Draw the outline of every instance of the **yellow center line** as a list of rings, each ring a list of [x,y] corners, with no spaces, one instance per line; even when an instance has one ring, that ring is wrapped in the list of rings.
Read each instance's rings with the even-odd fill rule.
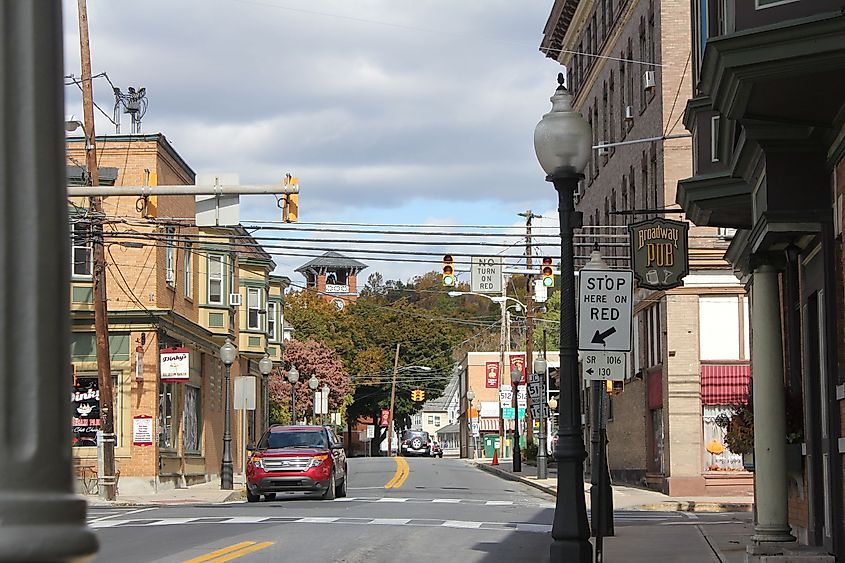
[[[405,458],[401,458],[403,466],[403,472],[399,479],[394,484],[393,488],[397,489],[403,486],[409,475],[410,469],[408,463]]]
[[[266,548],[276,543],[268,541],[266,542],[258,543],[242,549],[214,559],[209,561],[208,563],[221,563],[235,559],[247,554]]]
[[[208,554],[184,561],[183,563],[204,563],[216,558],[222,556],[249,546],[253,546],[257,542],[249,541],[239,543],[218,550]]]
[[[385,489],[393,488],[394,485],[401,475],[402,466],[400,461],[402,458],[398,456],[394,458],[397,466],[395,473],[393,476],[384,486]]]
[[[397,467],[396,471],[392,479],[385,484],[384,488],[388,489],[392,488],[397,489],[401,487],[407,479],[409,474],[409,466],[406,460],[402,457],[397,456],[393,459],[396,461]]]

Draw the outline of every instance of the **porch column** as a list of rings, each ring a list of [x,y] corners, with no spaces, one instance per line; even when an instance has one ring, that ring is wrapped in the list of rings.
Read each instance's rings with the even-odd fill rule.
[[[85,560],[97,550],[97,539],[85,523],[86,501],[73,494],[70,417],[69,233],[65,171],[61,0],[32,2],[0,2],[0,149],[0,199],[4,215],[0,230],[0,395],[0,561],[57,561]]]
[[[752,291],[752,355],[754,434],[754,453],[757,520],[752,540],[756,542],[779,542],[794,541],[788,521],[787,493],[785,403],[784,390],[784,371],[777,270],[769,265],[761,265],[754,269]]]

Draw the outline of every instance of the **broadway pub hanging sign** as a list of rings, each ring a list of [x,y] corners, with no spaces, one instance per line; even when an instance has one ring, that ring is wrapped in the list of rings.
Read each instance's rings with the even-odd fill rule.
[[[665,290],[683,285],[683,279],[689,272],[688,231],[688,223],[660,218],[629,224],[631,255],[631,265],[638,287],[657,290]]]

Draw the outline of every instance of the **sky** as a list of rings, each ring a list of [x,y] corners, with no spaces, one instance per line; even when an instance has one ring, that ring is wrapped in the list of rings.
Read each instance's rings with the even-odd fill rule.
[[[517,213],[530,209],[547,218],[535,220],[536,226],[556,225],[556,193],[538,164],[533,149],[533,128],[549,107],[560,65],[537,50],[553,0],[144,0],[88,0],[88,12],[93,74],[106,72],[116,87],[145,87],[149,104],[142,123],[144,134],[162,133],[195,172],[238,172],[242,184],[277,183],[287,171],[300,178],[300,222],[307,223],[409,224],[441,226],[524,225]],[[80,76],[77,5],[65,0],[65,74]],[[408,279],[439,267],[434,257],[431,264],[360,259],[371,266],[362,276],[378,271],[387,279]],[[241,222],[280,220],[280,212],[272,196],[241,196]],[[406,240],[429,240],[432,244],[418,249],[454,254],[459,264],[468,263],[473,247],[449,248],[449,238],[385,236]],[[276,255],[277,272],[301,284],[305,279],[293,271],[310,258]],[[115,102],[108,81],[94,80],[94,101],[110,116]],[[73,83],[65,89],[67,115],[82,116],[81,95]],[[98,111],[97,135],[114,134],[114,126]],[[322,238],[344,236],[339,234],[295,232],[293,236]],[[345,237],[385,241],[385,237],[349,234]],[[130,130],[128,116],[122,117],[122,133]],[[338,245],[314,242],[319,249]]]

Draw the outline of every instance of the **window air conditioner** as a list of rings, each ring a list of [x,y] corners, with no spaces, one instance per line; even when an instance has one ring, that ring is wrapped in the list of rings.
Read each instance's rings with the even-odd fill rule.
[[[242,303],[242,297],[240,293],[230,293],[229,296],[229,302],[230,306],[240,306]]]
[[[643,77],[643,89],[647,91],[654,89],[656,85],[655,74],[653,70],[649,70],[644,72]]]
[[[634,107],[629,105],[625,107],[625,110],[624,119],[629,122],[634,120]]]

